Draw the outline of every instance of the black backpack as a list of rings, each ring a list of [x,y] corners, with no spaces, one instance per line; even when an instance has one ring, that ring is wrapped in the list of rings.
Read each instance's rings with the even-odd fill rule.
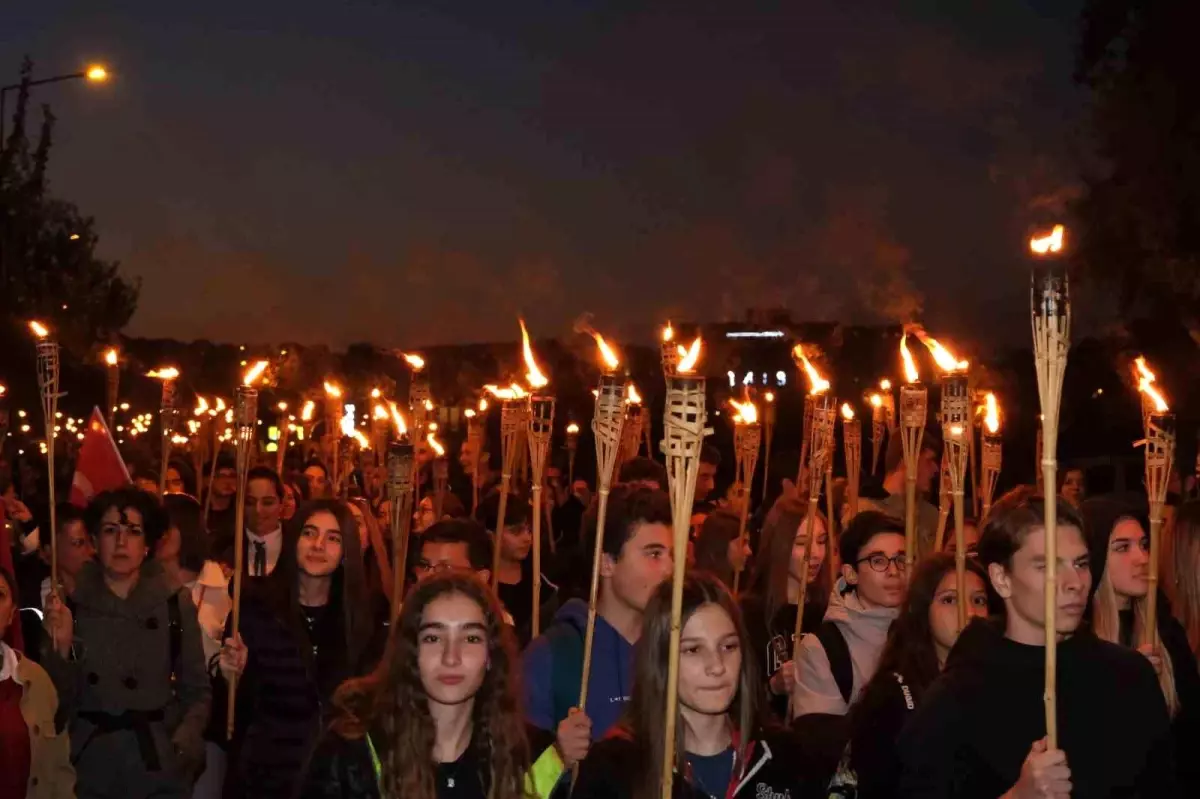
[[[836,772],[850,736],[849,715],[840,714],[812,713],[797,717],[790,725],[801,747],[812,754],[811,765],[814,784],[826,785]],[[813,632],[823,647],[829,661],[832,675],[845,702],[849,705],[854,685],[853,670],[849,647],[841,631],[834,622],[825,620]]]

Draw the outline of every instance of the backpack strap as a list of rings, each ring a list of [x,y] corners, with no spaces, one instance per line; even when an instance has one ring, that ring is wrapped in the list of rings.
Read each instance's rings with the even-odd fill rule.
[[[814,633],[822,645],[830,665],[832,675],[844,701],[849,705],[854,683],[852,661],[848,645],[838,626],[833,621],[825,620],[816,629]]]
[[[552,702],[555,726],[567,716],[571,708],[578,704],[582,677],[583,635],[574,624],[567,622],[555,624],[546,632],[551,654],[552,680]]]

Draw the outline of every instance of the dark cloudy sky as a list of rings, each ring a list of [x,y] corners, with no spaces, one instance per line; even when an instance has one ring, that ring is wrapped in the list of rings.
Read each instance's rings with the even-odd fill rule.
[[[8,4],[0,14],[0,67],[14,78],[23,52],[33,55],[43,76],[101,58],[116,74],[105,88],[64,85],[39,93],[60,115],[51,188],[96,216],[102,251],[145,280],[131,334],[231,340],[373,341],[394,346],[511,337],[519,309],[541,335],[564,333],[578,313],[590,310],[604,329],[625,330],[666,317],[720,320],[753,305],[788,305],[798,319],[878,320],[909,315],[920,302],[928,326],[961,338],[978,329],[1027,335],[1027,285],[1021,241],[1032,218],[1071,188],[1082,102],[1070,79],[1079,0],[843,0],[692,2],[569,0],[376,0],[215,0],[204,2],[42,0]]]

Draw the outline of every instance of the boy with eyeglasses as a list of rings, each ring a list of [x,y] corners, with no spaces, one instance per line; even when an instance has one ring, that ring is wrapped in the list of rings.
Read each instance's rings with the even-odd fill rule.
[[[856,515],[839,539],[841,573],[822,624],[803,638],[796,664],[796,681],[792,696],[793,717],[815,714],[843,716],[874,674],[891,622],[895,619],[906,592],[905,536],[902,522],[874,510]]]

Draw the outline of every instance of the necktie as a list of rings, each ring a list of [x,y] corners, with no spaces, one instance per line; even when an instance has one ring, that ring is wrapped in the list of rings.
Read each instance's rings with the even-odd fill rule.
[[[253,567],[254,576],[266,576],[266,556],[265,543],[261,542],[252,542],[255,549],[254,556],[254,569]]]

